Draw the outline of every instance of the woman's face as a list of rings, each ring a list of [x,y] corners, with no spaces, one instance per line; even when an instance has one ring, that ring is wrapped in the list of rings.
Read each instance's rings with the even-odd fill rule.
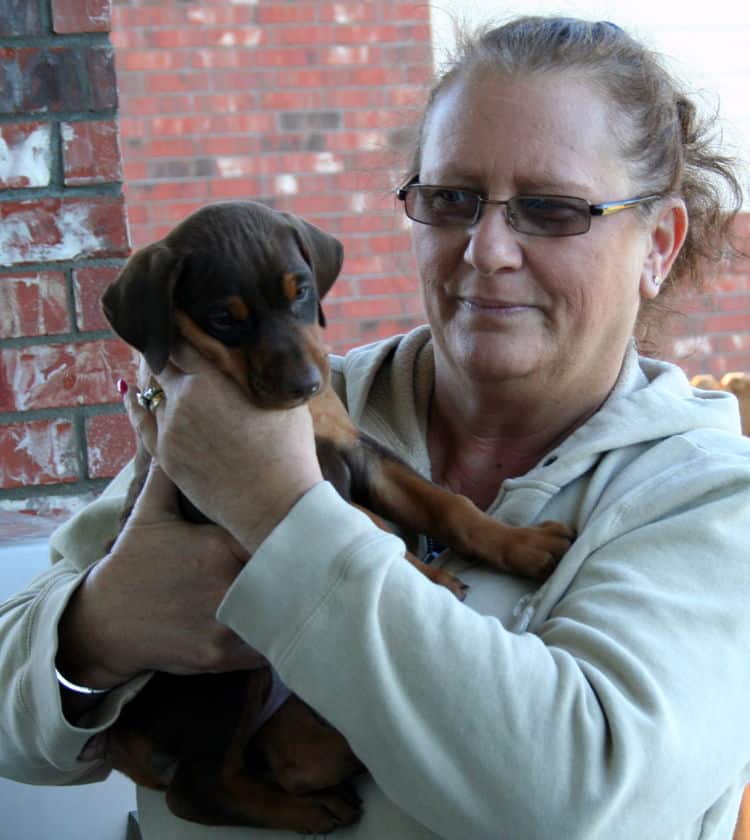
[[[432,227],[414,223],[413,236],[428,317],[435,339],[438,376],[451,370],[460,378],[484,383],[530,376],[538,387],[583,385],[601,373],[614,382],[636,319],[641,289],[648,289],[659,267],[654,265],[651,229],[634,209],[592,220],[589,233],[559,239],[518,233],[507,224],[504,206],[484,206],[479,222],[469,227]],[[488,198],[502,200],[520,194],[551,194],[577,196],[595,203],[631,198],[638,193],[627,174],[610,127],[613,116],[592,86],[570,75],[547,75],[511,80],[484,72],[456,82],[437,98],[425,128],[419,180],[423,183],[471,189]]]

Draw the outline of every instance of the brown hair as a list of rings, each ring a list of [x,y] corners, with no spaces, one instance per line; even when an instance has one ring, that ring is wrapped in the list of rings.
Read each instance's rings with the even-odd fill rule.
[[[613,120],[623,158],[635,182],[646,192],[680,194],[687,207],[690,222],[686,240],[657,303],[642,306],[639,321],[643,328],[656,312],[665,308],[664,294],[689,285],[700,290],[705,260],[716,261],[732,251],[729,241],[729,228],[742,203],[742,189],[734,171],[734,161],[716,150],[712,121],[699,119],[695,105],[663,65],[661,58],[611,22],[592,22],[564,17],[520,17],[498,27],[485,26],[475,32],[457,31],[457,47],[449,68],[434,82],[417,132],[410,170],[412,176],[419,172],[424,128],[435,100],[451,83],[479,68],[491,68],[506,76],[559,71],[579,72],[600,91],[622,120]]]

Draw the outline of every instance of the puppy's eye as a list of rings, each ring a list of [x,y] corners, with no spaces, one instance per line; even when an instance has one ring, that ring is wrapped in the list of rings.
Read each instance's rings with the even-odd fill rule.
[[[295,297],[295,301],[299,302],[307,300],[310,296],[311,292],[311,288],[306,285],[301,285],[297,287]]]
[[[208,314],[208,324],[211,329],[217,332],[227,332],[237,325],[237,321],[227,309],[222,307],[212,310]]]

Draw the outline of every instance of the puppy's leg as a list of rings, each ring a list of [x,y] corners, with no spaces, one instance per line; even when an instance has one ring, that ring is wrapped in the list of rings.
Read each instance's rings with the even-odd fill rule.
[[[434,583],[449,590],[462,602],[465,598],[469,587],[456,576],[441,568],[432,566],[419,560],[411,551],[407,550],[404,557],[422,574]],[[392,527],[383,519],[371,511],[359,505],[355,504],[357,508],[371,519],[381,529],[388,532],[393,532]],[[403,527],[407,527],[407,522],[402,522]]]
[[[334,787],[301,796],[283,789],[266,776],[253,752],[252,735],[269,693],[271,680],[268,668],[247,673],[242,711],[222,761],[193,752],[187,759],[181,762],[167,790],[167,804],[175,815],[196,822],[213,825],[247,825],[269,828],[287,829],[303,833],[329,833],[338,827],[356,821],[361,813],[358,801],[345,786]],[[283,705],[265,725],[269,734],[284,728]],[[280,711],[282,715],[277,725],[270,724]],[[297,739],[297,733],[287,732],[288,738]],[[293,715],[286,722],[297,722],[298,718]]]
[[[372,441],[362,438],[362,463],[357,471],[359,491],[365,498],[359,498],[358,492],[353,494],[358,501],[390,520],[432,537],[441,543],[467,556],[473,556],[500,570],[543,579],[553,571],[559,559],[568,548],[574,536],[570,529],[560,523],[548,522],[532,528],[510,527],[481,512],[467,497],[454,494],[423,478]]]
[[[333,788],[350,779],[364,768],[352,751],[343,735],[336,730],[298,697],[292,694],[254,736],[249,749],[258,755],[273,777],[286,792],[301,794]]]

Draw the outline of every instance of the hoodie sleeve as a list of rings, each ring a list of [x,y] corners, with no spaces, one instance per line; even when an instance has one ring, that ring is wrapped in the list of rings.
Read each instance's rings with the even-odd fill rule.
[[[287,684],[343,732],[388,797],[421,824],[445,837],[615,838],[731,835],[743,774],[750,765],[750,728],[746,726],[747,688],[750,683],[750,566],[746,555],[750,532],[750,464],[747,457],[717,456],[680,443],[676,465],[652,472],[626,495],[602,506],[564,559],[580,570],[523,634],[510,632],[494,617],[480,615],[430,583],[403,560],[403,546],[341,500],[328,484],[317,485],[301,500],[250,561],[220,607],[219,617],[270,658]],[[713,807],[713,830],[701,835]]]
[[[120,491],[129,479],[127,475],[114,482],[107,493],[63,526],[51,537],[51,549],[54,565],[17,595],[0,605],[0,775],[22,782],[36,784],[61,784],[100,781],[110,770],[101,761],[82,761],[77,758],[87,741],[113,723],[122,706],[138,689],[145,679],[141,677],[110,693],[74,727],[63,714],[54,666],[57,649],[57,628],[60,617],[71,596],[84,577],[89,564],[105,554],[107,541],[112,538],[121,500]]]

